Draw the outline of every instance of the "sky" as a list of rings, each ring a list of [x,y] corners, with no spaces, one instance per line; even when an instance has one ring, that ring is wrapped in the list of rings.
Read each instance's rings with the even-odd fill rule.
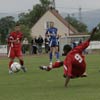
[[[56,8],[61,12],[78,12],[78,9],[81,7],[83,11],[88,11],[98,9],[100,9],[100,0],[55,0],[56,4]],[[32,9],[33,5],[37,4],[38,2],[39,4],[39,0],[0,0],[0,13],[13,13],[17,12],[15,13],[24,12],[28,10],[28,9]]]

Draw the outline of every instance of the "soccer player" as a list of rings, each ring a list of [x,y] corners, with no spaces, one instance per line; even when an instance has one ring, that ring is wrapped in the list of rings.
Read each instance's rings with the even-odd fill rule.
[[[52,64],[52,58],[55,53],[56,57],[56,60],[59,61],[59,57],[58,46],[58,41],[57,36],[58,36],[57,32],[57,28],[54,27],[54,22],[52,22],[50,23],[50,27],[51,28],[47,29],[45,36],[48,37],[49,35],[50,39],[49,41],[50,51],[49,55],[50,61],[51,66]]]
[[[8,50],[9,48],[8,55],[9,59],[10,57],[9,68],[9,74],[13,73],[11,69],[11,65],[14,61],[15,57],[17,57],[18,58],[21,65],[22,70],[25,72],[26,72],[26,68],[25,68],[23,59],[22,54],[22,47],[21,42],[23,35],[20,31],[20,25],[18,24],[16,24],[15,29],[15,31],[10,33],[8,39],[7,38],[8,42]]]
[[[86,64],[84,56],[82,53],[82,51],[88,47],[91,39],[92,39],[92,38],[94,34],[97,30],[97,26],[96,29],[95,27],[91,33],[90,37],[87,39],[89,40],[87,40],[81,44],[72,49],[69,45],[66,45],[64,48],[64,53],[66,56],[65,60],[60,62],[56,62],[51,66],[40,66],[40,69],[44,70],[49,71],[54,68],[58,68],[62,66],[63,64],[64,70],[64,77],[66,78],[65,82],[65,86],[67,87],[69,80],[72,78],[80,77],[85,73],[86,69]]]

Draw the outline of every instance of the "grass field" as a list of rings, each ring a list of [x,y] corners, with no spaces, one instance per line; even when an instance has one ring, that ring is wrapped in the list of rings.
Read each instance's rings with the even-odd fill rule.
[[[28,72],[26,73],[21,72],[11,75],[8,74],[8,67],[7,69],[8,63],[8,58],[0,58],[0,100],[100,100],[100,71],[99,73],[100,67],[100,55],[87,55],[86,58],[87,63],[87,67],[88,77],[86,78],[80,78],[71,80],[67,89],[64,86],[64,78],[62,77],[63,73],[63,68],[53,70],[49,72],[47,72],[39,70],[38,66],[43,64],[47,65],[49,63],[48,61],[48,57],[46,56],[30,56],[24,57],[25,63],[28,69]]]

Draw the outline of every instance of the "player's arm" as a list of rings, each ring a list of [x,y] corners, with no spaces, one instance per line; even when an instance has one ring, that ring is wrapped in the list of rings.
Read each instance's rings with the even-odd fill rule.
[[[16,42],[19,43],[22,41],[23,35],[21,32],[20,35],[17,36]]]
[[[72,63],[71,59],[72,60],[69,56],[67,59],[64,60],[66,60],[64,64],[64,77],[66,78],[65,81],[65,87],[67,87],[71,77],[73,77],[72,74],[72,65],[71,61]]]
[[[94,28],[90,34],[90,36],[88,40],[91,41],[91,40],[96,32],[97,30],[98,32],[99,28],[98,26]]]
[[[67,76],[65,82],[65,87],[67,87],[70,80],[70,78],[71,77]]]
[[[79,45],[80,46],[75,47],[75,51],[76,50],[79,52],[81,52],[89,46],[91,40],[98,29],[98,27],[95,27],[90,34],[90,38],[89,36],[88,40],[85,41]]]
[[[48,28],[45,34],[45,38],[46,37],[50,36],[49,30]]]
[[[19,40],[19,38],[15,39],[14,38],[11,34],[8,39],[8,42],[11,43],[17,43]]]
[[[10,34],[7,40],[7,42],[12,43],[16,42],[15,41],[12,35]]]
[[[17,40],[9,40],[10,43],[14,43],[18,41]]]

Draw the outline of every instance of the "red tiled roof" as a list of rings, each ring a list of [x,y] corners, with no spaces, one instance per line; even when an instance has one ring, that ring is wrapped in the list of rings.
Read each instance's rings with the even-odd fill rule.
[[[53,10],[49,10],[52,14],[62,22],[66,27],[70,28],[71,31],[77,34],[79,33],[76,29],[63,18],[56,10],[52,9]]]

